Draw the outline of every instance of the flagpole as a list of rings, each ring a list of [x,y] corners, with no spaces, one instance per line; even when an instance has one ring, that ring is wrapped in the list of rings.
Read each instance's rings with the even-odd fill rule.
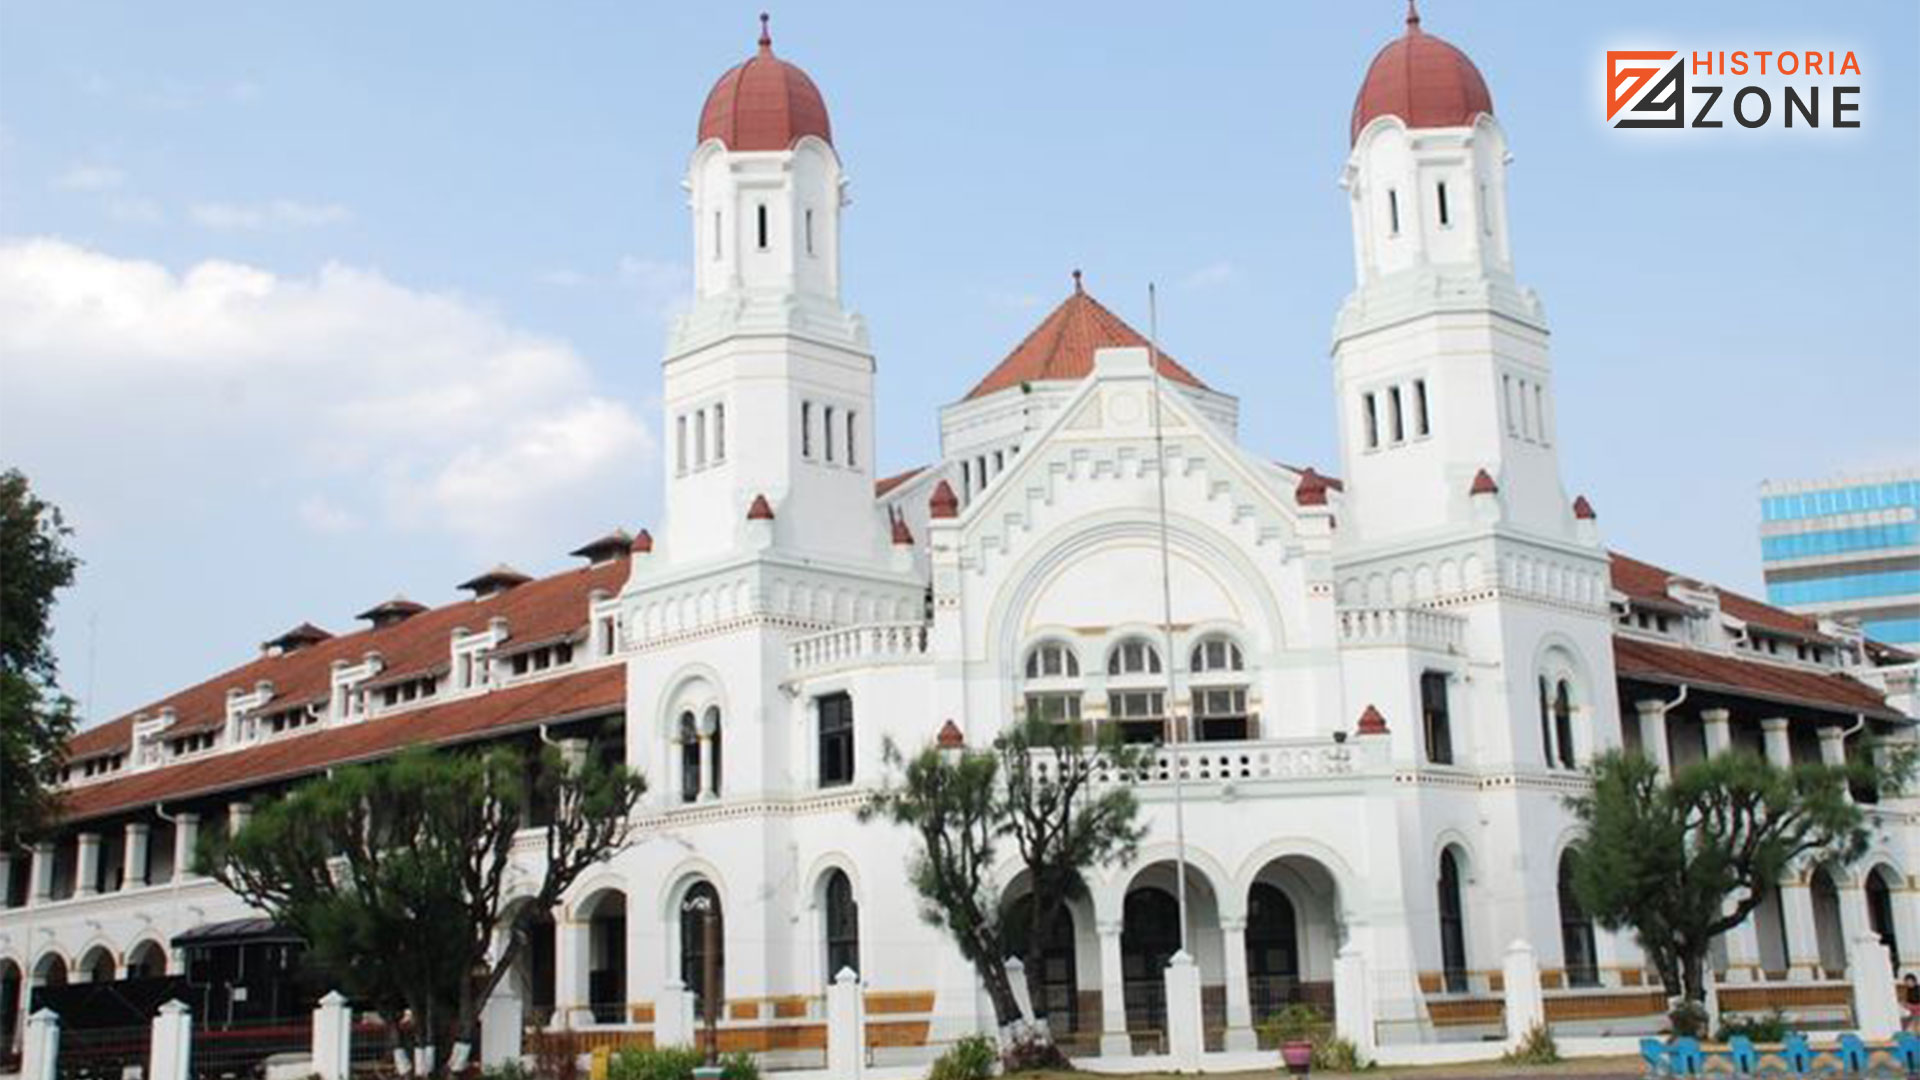
[[[1157,339],[1157,298],[1155,286],[1150,282],[1148,287],[1149,301],[1149,345],[1152,386],[1152,418],[1156,463],[1158,533],[1162,592],[1162,626],[1165,650],[1166,696],[1163,706],[1164,727],[1170,746],[1170,763],[1173,774],[1176,865],[1176,889],[1181,951],[1189,955],[1187,868],[1184,821],[1184,767],[1175,704],[1175,650],[1171,599],[1170,548],[1166,485],[1167,464],[1161,414],[1161,385]]]

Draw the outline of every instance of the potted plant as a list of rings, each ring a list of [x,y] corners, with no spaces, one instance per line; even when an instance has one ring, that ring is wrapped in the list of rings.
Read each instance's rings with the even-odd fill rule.
[[[1325,1021],[1313,1006],[1302,1003],[1296,1003],[1268,1017],[1261,1026],[1270,1039],[1278,1045],[1283,1063],[1293,1076],[1304,1076],[1308,1074],[1312,1065],[1314,1041]]]

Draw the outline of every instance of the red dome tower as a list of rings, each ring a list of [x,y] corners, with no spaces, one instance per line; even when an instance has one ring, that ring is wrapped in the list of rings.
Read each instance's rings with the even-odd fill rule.
[[[1359,91],[1351,115],[1350,140],[1356,142],[1366,125],[1379,115],[1396,115],[1408,128],[1469,127],[1480,113],[1493,114],[1491,97],[1482,74],[1464,52],[1444,40],[1422,31],[1418,12],[1410,0],[1404,33],[1378,52]]]
[[[731,152],[788,150],[800,138],[812,134],[831,145],[831,126],[824,100],[815,83],[801,68],[773,55],[768,15],[760,15],[762,27],[756,55],[726,72],[712,88],[702,110],[698,132],[699,143],[718,138]]]

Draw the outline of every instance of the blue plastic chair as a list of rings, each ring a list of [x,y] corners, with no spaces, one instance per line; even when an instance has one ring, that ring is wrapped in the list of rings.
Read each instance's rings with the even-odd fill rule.
[[[1736,1075],[1744,1078],[1753,1076],[1758,1072],[1760,1056],[1748,1036],[1736,1035],[1730,1040],[1729,1059]]]
[[[1799,1033],[1788,1034],[1780,1054],[1783,1062],[1792,1075],[1798,1077],[1811,1076],[1815,1055],[1808,1045],[1806,1035]]]
[[[1843,1070],[1847,1075],[1860,1076],[1867,1075],[1871,1059],[1871,1052],[1856,1034],[1848,1033],[1840,1037],[1837,1055]]]
[[[1698,1076],[1703,1074],[1705,1061],[1697,1039],[1688,1037],[1675,1040],[1668,1053],[1672,1076]]]
[[[1902,1032],[1896,1038],[1892,1050],[1895,1060],[1910,1076],[1920,1076],[1920,1036],[1910,1032]]]
[[[1652,1077],[1666,1077],[1672,1075],[1668,1066],[1667,1047],[1661,1040],[1644,1036],[1640,1041],[1640,1053],[1644,1063],[1647,1067],[1647,1076]]]

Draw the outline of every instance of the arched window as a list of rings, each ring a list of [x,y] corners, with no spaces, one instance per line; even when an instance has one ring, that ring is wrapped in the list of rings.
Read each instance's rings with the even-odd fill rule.
[[[1022,894],[1007,907],[1003,920],[1006,930],[1006,946],[1010,955],[1026,957],[1030,952],[1039,952],[1039,962],[1026,970],[1027,988],[1037,1016],[1047,1024],[1057,1037],[1064,1037],[1078,1030],[1077,960],[1074,924],[1070,909],[1062,905],[1043,926],[1038,950],[1029,949],[1033,918],[1031,894]]]
[[[1448,677],[1445,672],[1424,671],[1420,679],[1421,702],[1427,757],[1430,763],[1451,764],[1454,760],[1451,740]]]
[[[166,973],[166,957],[164,949],[156,941],[148,940],[136,945],[127,955],[127,979],[146,979],[163,977]]]
[[[701,793],[701,770],[699,736],[695,714],[691,711],[685,711],[680,716],[677,728],[677,738],[680,748],[680,793],[682,802],[695,802]]]
[[[1546,676],[1540,676],[1537,681],[1538,685],[1539,711],[1543,753],[1546,765],[1551,768],[1555,762],[1549,684]]]
[[[1577,864],[1575,851],[1569,850],[1562,854],[1558,869],[1558,895],[1564,967],[1568,984],[1577,987],[1591,987],[1599,984],[1594,928],[1591,920],[1580,905],[1573,884]]]
[[[681,981],[695,996],[696,1017],[706,1017],[710,1000],[716,1008],[725,997],[725,958],[724,915],[717,891],[708,881],[695,882],[687,891],[680,905]],[[711,988],[714,996],[709,999],[709,973],[712,977]]]
[[[1453,848],[1449,847],[1441,852],[1437,893],[1444,988],[1449,993],[1465,993],[1468,989],[1467,964],[1462,881]]]
[[[1080,678],[1081,671],[1077,656],[1070,646],[1058,641],[1047,641],[1036,646],[1028,653],[1024,669],[1027,682],[1024,697],[1027,717],[1054,722],[1078,722],[1081,717],[1081,690],[1069,682]]]
[[[1553,712],[1560,765],[1569,769],[1575,768],[1575,756],[1572,718],[1571,689],[1569,681],[1563,678],[1558,681],[1555,692]]]
[[[1108,692],[1109,719],[1121,726],[1121,736],[1127,742],[1146,743],[1161,741],[1165,736],[1165,691],[1149,677],[1162,674],[1164,670],[1160,652],[1145,639],[1134,638],[1123,641],[1109,653],[1108,674],[1119,684]]]
[[[11,1055],[16,1044],[17,1027],[21,1017],[26,990],[23,974],[19,966],[11,960],[0,960],[0,1054]]]
[[[1243,740],[1250,736],[1250,717],[1247,702],[1248,690],[1244,674],[1245,666],[1242,648],[1226,636],[1215,635],[1197,642],[1190,653],[1191,691],[1198,738],[1204,740]]]
[[[1256,1016],[1267,1017],[1291,1004],[1304,1000],[1295,909],[1285,891],[1264,882],[1257,882],[1250,889],[1245,941],[1250,999]]]
[[[1897,937],[1892,896],[1886,876],[1894,872],[1889,868],[1877,867],[1866,874],[1864,890],[1867,908],[1869,928],[1887,948],[1894,970],[1898,971],[1901,967],[1900,944]]]
[[[826,883],[824,901],[826,952],[826,977],[831,983],[843,969],[850,969],[857,974],[860,970],[859,931],[859,909],[848,877],[844,871],[836,869],[829,872]]]
[[[705,723],[706,735],[709,742],[708,794],[717,798],[722,792],[721,778],[723,774],[722,763],[723,736],[720,709],[715,705],[708,707],[705,713]]]
[[[855,755],[853,706],[850,693],[840,692],[819,697],[816,701],[818,732],[818,764],[819,786],[824,787],[846,785],[854,780]]]

